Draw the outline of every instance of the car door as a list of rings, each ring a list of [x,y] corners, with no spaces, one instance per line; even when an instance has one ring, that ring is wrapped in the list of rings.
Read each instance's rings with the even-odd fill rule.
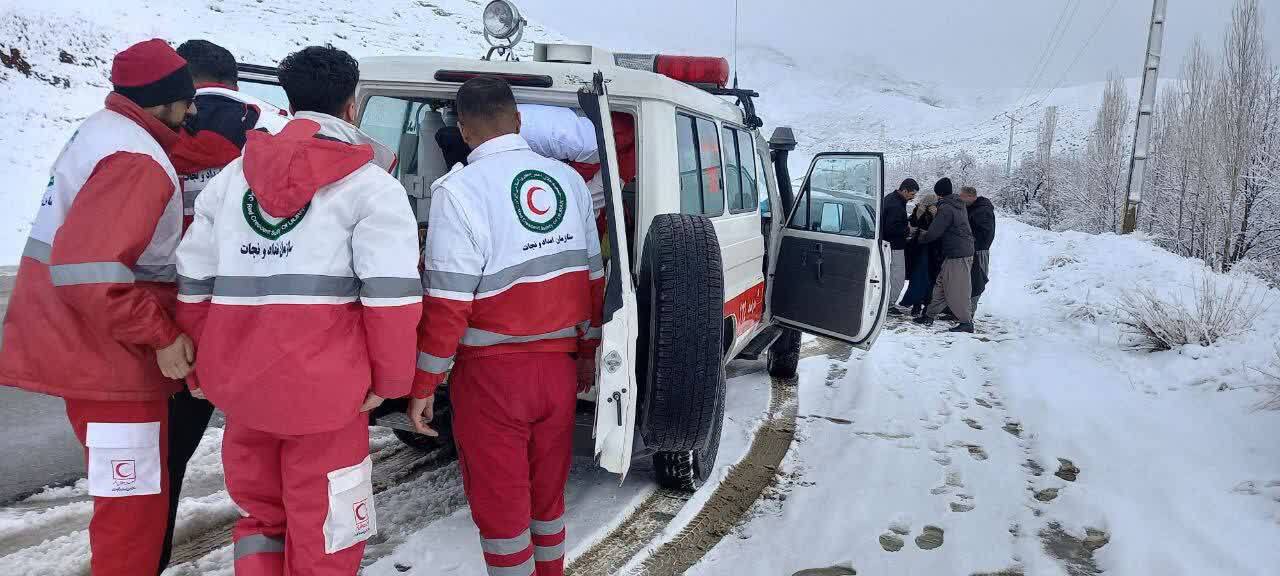
[[[835,339],[865,349],[870,347],[882,327],[889,302],[887,291],[887,267],[890,254],[879,238],[880,199],[884,188],[884,162],[882,153],[819,153],[812,161],[793,209],[772,247],[769,298],[771,319],[776,323],[809,333]]]
[[[579,104],[585,116],[593,121],[601,154],[607,228],[606,240],[611,248],[606,263],[606,289],[601,343],[597,358],[596,405],[594,435],[596,456],[600,466],[625,478],[631,462],[635,428],[635,416],[638,391],[634,366],[638,333],[636,297],[631,277],[629,257],[624,247],[629,245],[626,233],[617,155],[607,90],[602,73],[597,72],[591,84],[582,88],[578,93]]]

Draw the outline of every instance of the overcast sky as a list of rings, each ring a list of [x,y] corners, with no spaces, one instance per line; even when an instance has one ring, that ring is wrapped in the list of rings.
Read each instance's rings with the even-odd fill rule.
[[[765,44],[781,50],[802,63],[826,60],[827,55],[870,60],[909,79],[969,87],[997,86],[1022,87],[1029,85],[1060,16],[1068,25],[1036,86],[1045,90],[1064,77],[1066,85],[1103,79],[1111,69],[1130,77],[1139,75],[1152,4],[1150,0],[823,0],[739,0],[740,44]],[[527,16],[571,38],[616,50],[682,51],[730,56],[733,0],[514,0]],[[1190,44],[1198,36],[1216,50],[1230,18],[1233,0],[1169,0],[1162,76],[1173,76]],[[1280,0],[1261,0],[1272,58],[1280,63]]]

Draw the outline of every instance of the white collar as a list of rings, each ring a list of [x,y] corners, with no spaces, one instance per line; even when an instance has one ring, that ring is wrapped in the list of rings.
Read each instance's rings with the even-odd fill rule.
[[[474,163],[482,158],[503,152],[519,150],[528,150],[529,146],[526,140],[517,133],[513,133],[497,137],[489,140],[472,150],[467,159],[468,164]]]

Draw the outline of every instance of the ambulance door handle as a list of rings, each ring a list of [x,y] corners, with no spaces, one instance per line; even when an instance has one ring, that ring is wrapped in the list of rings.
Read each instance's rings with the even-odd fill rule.
[[[621,402],[622,402],[622,394],[618,391],[614,391],[611,396],[610,401],[615,404],[617,419],[617,424],[619,427],[623,426],[623,418]]]

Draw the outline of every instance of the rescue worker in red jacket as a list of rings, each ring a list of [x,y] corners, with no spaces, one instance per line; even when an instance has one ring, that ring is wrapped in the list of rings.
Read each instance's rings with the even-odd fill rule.
[[[368,538],[378,533],[372,491],[367,412],[388,398],[408,395],[414,376],[416,332],[421,315],[422,287],[418,272],[417,226],[402,184],[376,163],[373,147],[353,143],[367,137],[352,125],[359,64],[347,53],[331,47],[311,47],[287,56],[280,64],[278,75],[295,116],[278,135],[250,131],[242,158],[233,161],[208,183],[195,202],[195,217],[178,250],[179,321],[196,342],[199,357],[187,385],[227,414],[222,450],[227,492],[244,514],[233,530],[234,567],[238,576],[355,576]]]
[[[521,121],[510,86],[498,77],[479,77],[463,83],[456,98],[460,129],[471,150],[466,167],[459,166],[434,183],[424,259],[424,314],[420,329],[420,351],[409,415],[418,431],[429,434],[434,392],[455,360],[450,383],[455,435],[466,492],[491,576],[562,575],[565,536],[564,493],[571,459],[576,389],[591,387],[602,314],[604,273],[590,195],[582,178],[567,164],[535,154],[519,134]]]
[[[190,40],[178,46],[177,51],[187,62],[196,87],[195,103],[199,111],[179,131],[178,140],[168,153],[183,185],[183,212],[184,228],[190,224],[194,211],[194,201],[206,183],[228,163],[239,157],[248,131],[262,124],[278,131],[287,118],[266,116],[267,122],[260,122],[261,111],[258,106],[237,98],[237,71],[234,56],[225,48],[204,40]],[[213,407],[207,400],[195,398],[184,388],[169,400],[168,469],[170,492],[169,514],[159,571],[169,564],[178,503],[187,465],[198,446],[212,415]]]
[[[175,131],[193,110],[194,85],[186,63],[164,40],[154,39],[131,46],[114,57],[111,72],[112,89],[102,110],[84,120],[57,158],[25,248],[7,317],[0,354],[0,383],[64,398],[73,433],[86,448],[89,493],[95,500],[89,532],[93,576],[148,574],[159,565],[168,511],[167,438],[169,396],[179,390],[194,358],[191,340],[181,332],[172,317],[175,300],[175,253],[181,232],[182,202],[178,178],[166,152],[178,137]]]

